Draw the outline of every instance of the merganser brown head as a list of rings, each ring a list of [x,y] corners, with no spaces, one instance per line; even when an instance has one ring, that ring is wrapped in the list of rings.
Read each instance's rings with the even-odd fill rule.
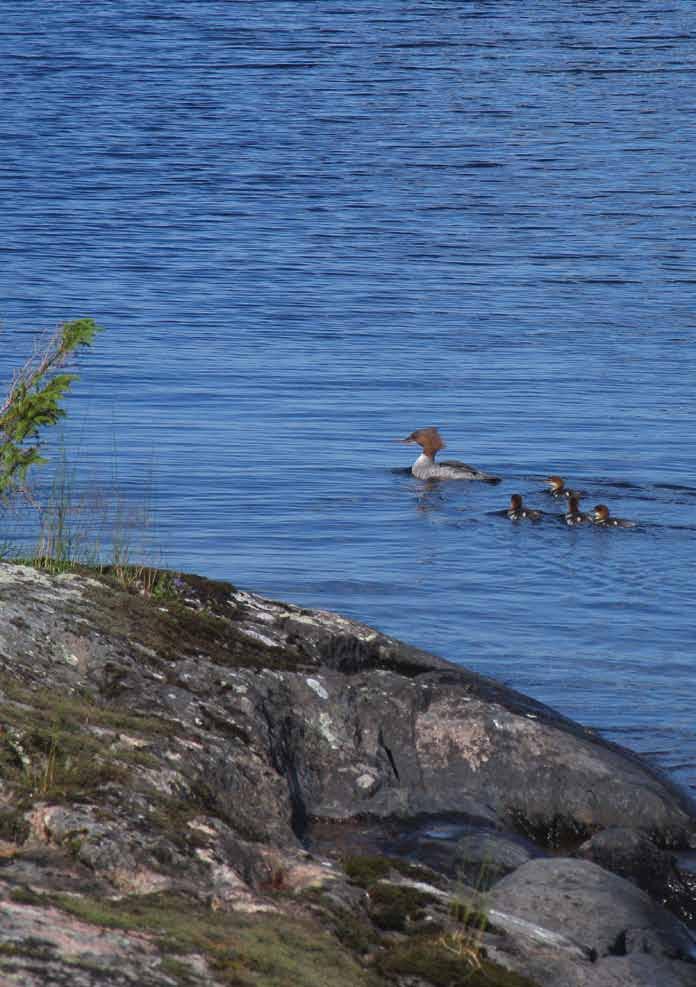
[[[433,459],[438,450],[445,448],[446,445],[437,428],[432,426],[418,429],[404,439],[398,441],[405,443],[416,443],[420,445],[426,455]]]
[[[521,495],[517,494],[512,494],[510,500],[510,511],[516,511],[521,510],[523,505],[523,499]]]
[[[558,493],[563,490],[564,486],[564,481],[561,477],[554,475],[547,477],[547,482],[549,487],[553,493]]]
[[[604,522],[608,521],[610,516],[608,506],[601,504],[596,506],[593,510],[592,514],[595,521],[600,522]]]
[[[580,513],[579,500],[577,496],[571,496],[568,500],[568,513]]]

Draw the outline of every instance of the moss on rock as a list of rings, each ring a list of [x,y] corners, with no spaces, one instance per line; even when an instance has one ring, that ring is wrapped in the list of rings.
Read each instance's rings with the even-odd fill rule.
[[[369,913],[371,918],[378,927],[384,930],[403,931],[407,929],[409,924],[420,921],[425,916],[425,907],[435,900],[432,896],[411,887],[402,886],[384,883],[378,883],[371,886],[369,893]]]
[[[187,978],[185,956],[192,954],[204,955],[215,981],[230,987],[378,987],[379,981],[373,974],[363,969],[334,936],[309,921],[280,914],[248,916],[205,908],[191,899],[180,895],[161,893],[115,900],[63,894],[38,895],[22,893],[19,889],[13,896],[15,902],[51,905],[92,924],[111,929],[136,930],[154,937],[169,961],[166,969],[184,984]]]
[[[363,888],[367,888],[376,882],[388,876],[391,870],[391,864],[386,857],[374,855],[349,855],[343,859],[344,870],[351,882]]]
[[[63,800],[83,798],[93,791],[111,783],[124,783],[128,777],[128,769],[110,749],[108,742],[80,729],[78,724],[68,716],[58,700],[50,711],[35,703],[32,695],[30,705],[26,702],[0,702],[0,713],[4,727],[0,740],[0,770],[4,779],[31,801],[36,798]]]
[[[4,840],[12,843],[21,844],[26,840],[29,834],[30,827],[22,812],[12,807],[4,807],[0,809],[0,840]]]
[[[428,936],[396,945],[377,958],[376,966],[380,973],[392,980],[401,977],[418,978],[437,987],[536,987],[532,981],[483,958],[477,958],[476,952],[467,953],[465,944],[458,950],[443,937]]]
[[[204,657],[218,665],[229,667],[295,670],[306,665],[285,649],[269,645],[240,633],[235,623],[236,607],[229,603],[223,607],[233,589],[230,584],[181,575],[175,594],[161,599],[149,597],[125,590],[101,575],[102,587],[92,583],[85,593],[94,600],[93,623],[98,632],[127,641],[136,639],[140,645],[166,661],[174,661],[186,657]],[[192,601],[189,590],[198,594]]]

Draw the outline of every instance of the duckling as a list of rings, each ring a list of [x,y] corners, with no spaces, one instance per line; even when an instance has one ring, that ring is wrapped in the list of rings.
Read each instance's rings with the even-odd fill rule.
[[[580,492],[565,488],[564,479],[556,475],[552,475],[547,478],[547,484],[549,488],[547,492],[555,498],[560,498],[562,497],[568,499],[574,496],[579,498]]]
[[[609,510],[606,505],[600,504],[595,507],[591,513],[591,519],[594,524],[602,526],[623,527],[628,528],[635,527],[635,522],[610,516]]]
[[[563,516],[566,524],[570,526],[586,523],[590,520],[588,515],[580,511],[577,495],[571,495],[568,500],[568,510]]]
[[[535,521],[540,519],[542,515],[540,511],[523,507],[523,497],[519,494],[511,494],[509,509],[505,513],[509,519],[515,521],[523,519],[529,519]]]

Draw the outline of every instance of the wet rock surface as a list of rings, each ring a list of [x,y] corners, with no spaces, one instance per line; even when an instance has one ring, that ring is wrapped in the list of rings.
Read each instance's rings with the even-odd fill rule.
[[[283,604],[201,578],[150,571],[52,575],[5,563],[0,566],[0,893],[7,918],[0,931],[0,980],[9,984],[226,984],[243,985],[518,984],[696,984],[690,931],[661,906],[665,902],[687,921],[693,912],[691,885],[680,880],[669,850],[694,845],[694,809],[683,793],[643,761],[527,697],[338,615]],[[579,849],[589,860],[543,857]],[[604,909],[613,922],[593,922]],[[647,846],[651,864],[638,866]]]
[[[628,879],[644,890],[654,899],[661,902],[668,902],[672,911],[690,925],[696,925],[694,910],[695,894],[694,874],[687,870],[680,870],[675,855],[668,851],[659,849],[647,835],[632,829],[620,827],[600,831],[578,847],[575,855],[594,862],[612,872]]]
[[[587,950],[600,969],[602,958],[646,953],[654,956],[687,961],[696,957],[694,940],[688,929],[676,918],[650,899],[647,894],[631,883],[590,862],[560,858],[529,861],[497,883],[489,895],[492,910],[503,909],[526,921],[561,934],[572,929],[572,938]]]

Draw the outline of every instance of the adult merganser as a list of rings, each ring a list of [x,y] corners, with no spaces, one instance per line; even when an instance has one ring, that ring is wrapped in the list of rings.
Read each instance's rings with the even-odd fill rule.
[[[578,497],[574,495],[568,499],[568,510],[564,515],[565,524],[574,525],[585,523],[590,520],[589,516],[579,510]]]
[[[523,499],[521,495],[517,494],[512,494],[510,500],[510,506],[506,513],[508,518],[514,521],[522,519],[539,520],[542,516],[540,511],[526,508],[523,505]]]
[[[594,524],[598,525],[620,527],[635,527],[635,522],[627,520],[611,517],[607,506],[600,504],[595,507],[591,514],[591,518]]]
[[[411,471],[416,478],[425,480],[434,479],[479,480],[490,483],[500,483],[500,478],[487,474],[459,461],[444,461],[435,464],[435,457],[437,452],[445,447],[445,443],[436,427],[425,427],[417,430],[403,440],[396,440],[405,443],[416,443],[420,445],[423,451],[413,464]]]
[[[579,497],[580,495],[578,491],[571,490],[565,487],[563,478],[554,475],[548,477],[547,481],[549,489],[547,492],[552,496],[556,498],[563,497],[567,499],[574,496]]]

